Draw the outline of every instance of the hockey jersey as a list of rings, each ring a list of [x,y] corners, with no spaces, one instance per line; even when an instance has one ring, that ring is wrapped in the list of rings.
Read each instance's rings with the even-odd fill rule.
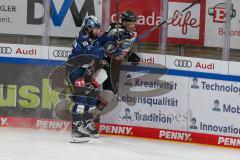
[[[117,37],[114,35],[109,36],[104,34],[94,39],[83,29],[79,32],[79,34],[78,36],[73,43],[73,47],[72,52],[69,57],[70,58],[72,58],[79,55],[84,54],[88,54],[96,56],[100,58],[104,58],[106,55],[104,54],[106,54],[103,47],[102,46],[107,42],[112,41],[116,41]]]
[[[136,31],[132,32],[133,33],[126,31],[126,30],[124,26],[120,23],[119,24],[115,23],[111,23],[108,27],[105,33],[103,34],[108,35],[117,35],[117,28],[119,28],[119,36],[120,40],[129,39],[135,38],[136,36]]]

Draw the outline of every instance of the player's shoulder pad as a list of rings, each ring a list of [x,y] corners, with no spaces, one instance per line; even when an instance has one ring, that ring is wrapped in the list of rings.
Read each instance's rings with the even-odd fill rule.
[[[106,31],[108,33],[112,30],[118,28],[116,27],[123,28],[122,24],[121,23],[117,24],[118,23],[111,23],[108,27]]]
[[[78,39],[78,41],[85,41],[89,39],[90,37],[85,31],[81,31],[79,34]]]
[[[118,27],[120,28],[124,28],[122,24],[121,23],[117,24],[118,23],[113,23],[113,27],[114,29]]]
[[[114,30],[115,23],[111,23],[107,28],[105,32],[107,33],[111,31],[113,28]]]

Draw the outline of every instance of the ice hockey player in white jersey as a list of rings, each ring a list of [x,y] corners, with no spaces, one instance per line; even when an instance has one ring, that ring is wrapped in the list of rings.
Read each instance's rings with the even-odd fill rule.
[[[132,11],[128,10],[121,13],[121,23],[111,23],[104,34],[107,35],[116,35],[118,36],[119,46],[117,46],[120,52],[121,52],[121,56],[124,57],[124,61],[130,62],[134,65],[137,65],[140,61],[140,57],[133,52],[132,49],[132,43],[137,36],[136,25],[137,18],[135,14]],[[103,87],[104,90],[110,90],[116,93],[114,90],[109,76],[107,80],[104,82]],[[107,57],[107,60],[110,64],[110,59],[111,58]],[[110,71],[108,69],[108,75],[110,75]]]

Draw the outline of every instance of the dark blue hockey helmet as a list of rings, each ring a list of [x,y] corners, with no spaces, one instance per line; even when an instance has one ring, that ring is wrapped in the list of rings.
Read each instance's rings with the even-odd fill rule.
[[[100,20],[96,17],[92,15],[90,16],[88,16],[85,20],[85,25],[83,25],[87,28],[96,29],[100,29],[101,28],[101,24]]]

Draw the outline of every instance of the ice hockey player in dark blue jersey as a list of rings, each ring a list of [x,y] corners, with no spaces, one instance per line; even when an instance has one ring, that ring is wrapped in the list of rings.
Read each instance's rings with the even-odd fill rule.
[[[94,113],[90,111],[96,111],[95,108],[100,112],[107,104],[111,99],[109,95],[107,96],[102,95],[99,86],[106,80],[108,76],[106,72],[105,67],[109,67],[109,64],[103,58],[107,56],[109,49],[108,51],[103,47],[106,42],[113,41],[117,40],[117,36],[101,35],[101,23],[98,18],[94,16],[90,16],[85,19],[84,25],[75,41],[74,41],[71,55],[70,55],[66,64],[70,64],[67,68],[67,78],[69,82],[73,92],[71,98],[75,104],[72,110],[72,137],[71,142],[74,143],[86,142],[89,141],[90,136],[99,137],[99,132],[95,126],[93,121]],[[77,65],[73,64],[77,62]]]
[[[73,44],[73,48],[72,53],[69,57],[70,58],[72,58],[81,54],[89,54],[94,55],[100,58],[102,58],[106,56],[105,54],[106,52],[103,47],[103,45],[107,42],[116,40],[116,36],[112,36],[100,35],[101,33],[101,28],[100,30],[101,24],[101,22],[94,16],[90,16],[86,18],[85,23],[85,24]]]

